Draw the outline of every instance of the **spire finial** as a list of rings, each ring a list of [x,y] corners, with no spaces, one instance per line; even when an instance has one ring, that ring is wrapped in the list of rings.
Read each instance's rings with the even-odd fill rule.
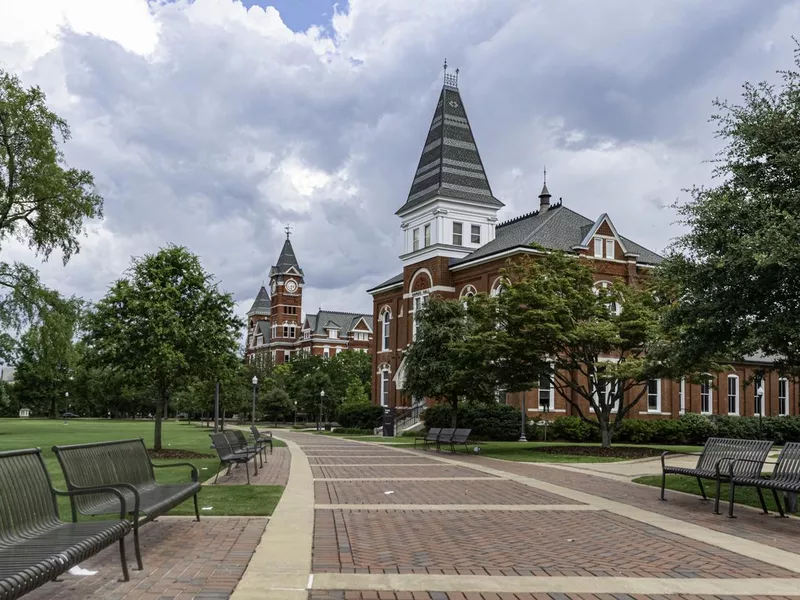
[[[447,59],[445,58],[443,67],[444,69],[443,82],[445,86],[456,88],[458,87],[458,77],[460,69],[456,69],[454,74],[448,73],[448,66]]]
[[[289,226],[288,223],[285,228],[286,235],[286,239],[288,240],[290,239],[291,229],[292,229],[290,224]]]
[[[546,187],[546,177],[547,175],[546,164],[544,165],[543,176],[543,182]]]

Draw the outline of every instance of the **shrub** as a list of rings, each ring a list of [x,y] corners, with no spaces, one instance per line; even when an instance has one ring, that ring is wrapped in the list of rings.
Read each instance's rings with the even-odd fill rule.
[[[697,445],[703,444],[709,437],[713,437],[717,435],[717,426],[708,416],[695,413],[686,413],[677,420],[680,425],[681,439],[678,443]]]
[[[370,429],[347,427],[335,427],[335,432],[339,434],[350,435],[374,435],[374,430]]]
[[[361,402],[345,402],[337,410],[336,420],[342,427],[347,428],[370,429],[379,425],[383,414],[383,408],[380,406],[375,406],[369,403]]]
[[[655,438],[659,422],[630,419],[624,419],[617,433],[617,440],[621,442],[640,444],[650,443]]]
[[[555,420],[549,428],[549,434],[554,439],[573,442],[586,442],[599,440],[599,429],[574,416],[565,416]]]
[[[725,438],[742,439],[749,439],[754,440],[759,438],[757,418],[721,415],[712,417],[716,426],[717,436]]]
[[[477,439],[503,441],[512,441],[519,438],[521,417],[519,409],[511,405],[499,404],[462,403],[458,410],[458,427],[473,429],[471,436]],[[423,412],[422,416],[426,429],[433,427],[447,428],[451,426],[451,408],[449,404],[440,403],[428,408]]]

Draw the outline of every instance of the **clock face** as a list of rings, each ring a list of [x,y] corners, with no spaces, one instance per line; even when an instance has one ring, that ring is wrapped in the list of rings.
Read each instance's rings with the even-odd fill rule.
[[[286,284],[286,288],[288,292],[292,293],[296,291],[297,287],[297,283],[293,280],[289,280]]]
[[[271,285],[271,290],[273,294],[276,292],[277,285],[274,279]]]

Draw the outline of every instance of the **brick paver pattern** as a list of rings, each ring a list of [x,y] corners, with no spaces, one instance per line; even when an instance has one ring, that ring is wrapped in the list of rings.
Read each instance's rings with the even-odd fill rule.
[[[371,455],[357,456],[314,456],[308,457],[310,465],[342,465],[344,466],[352,464],[407,464],[411,465],[430,464],[442,464],[432,459],[422,456],[411,456],[398,453],[390,456],[375,456]]]
[[[452,512],[372,510],[337,510],[316,510],[313,562],[314,572],[463,574],[482,575],[644,577],[690,578],[695,577],[751,578],[760,577],[797,577],[792,572],[606,512],[576,513],[553,511],[530,512],[478,511],[467,514]]]
[[[275,447],[272,454],[267,451],[267,458],[264,462],[262,468],[259,458],[259,466],[258,475],[254,475],[252,460],[248,465],[250,472],[250,485],[275,485],[286,486],[288,479],[291,460],[291,455],[289,449],[285,447]],[[226,470],[220,473],[217,484],[230,485],[243,485],[247,484],[246,474],[244,465],[231,468],[230,475],[226,475]]]
[[[206,519],[196,522],[187,518],[170,518],[166,517],[143,527],[140,533],[144,567],[144,571],[130,570],[130,582],[118,581],[121,577],[117,544],[82,563],[81,568],[97,571],[97,575],[81,576],[63,575],[61,581],[49,583],[26,596],[26,600],[82,600],[86,599],[143,600],[221,600],[229,597],[245,570],[265,529],[267,520],[263,518],[220,518]],[[128,537],[128,556],[130,564],[133,556],[132,539]]]
[[[513,593],[443,592],[427,591],[423,592],[399,591],[360,591],[328,590],[326,591],[313,591],[308,595],[309,600],[722,600],[800,600],[800,596],[783,597],[779,596],[721,596],[699,595],[640,595],[618,594],[585,594],[539,593],[535,594],[527,593]]]
[[[581,504],[564,497],[534,489],[519,483],[497,479],[462,481],[449,481],[445,479],[439,481],[383,481],[375,482],[365,481],[329,482],[319,481],[315,482],[315,495],[317,504],[408,504],[431,505],[464,504],[495,504],[499,505],[532,504]]]
[[[383,478],[387,479],[400,478],[439,478],[462,477],[471,477],[494,478],[490,474],[463,467],[440,464],[434,467],[420,469],[413,465],[405,466],[379,466],[356,467],[338,466],[326,467],[312,466],[312,473],[315,478]]]

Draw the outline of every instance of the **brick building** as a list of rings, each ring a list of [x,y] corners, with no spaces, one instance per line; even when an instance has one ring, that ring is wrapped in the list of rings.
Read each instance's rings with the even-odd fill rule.
[[[247,330],[245,360],[252,363],[260,353],[269,353],[273,363],[287,362],[294,356],[301,352],[329,357],[345,350],[369,352],[372,344],[372,314],[320,310],[315,314],[303,314],[302,297],[305,284],[303,271],[299,265],[287,230],[287,236],[277,262],[269,271],[269,291],[263,285],[247,315]]]
[[[554,203],[545,181],[534,211],[501,223],[496,216],[503,204],[492,192],[454,75],[445,73],[445,79],[407,200],[397,212],[404,241],[402,272],[367,291],[373,296],[374,323],[372,399],[385,406],[407,406],[424,401],[403,395],[403,352],[413,340],[415,331],[414,315],[432,293],[447,298],[464,298],[480,293],[496,294],[501,291],[500,271],[510,258],[536,253],[531,244],[573,253],[593,263],[596,287],[605,287],[617,279],[632,284],[663,260],[659,255],[619,233],[608,213],[592,218],[579,214],[560,201]],[[643,418],[674,417],[685,411],[719,414],[751,415],[762,410],[764,415],[798,414],[798,384],[771,370],[772,359],[753,356],[730,372],[712,374],[702,385],[687,381],[655,380],[648,383],[648,392],[630,415]],[[531,417],[539,414],[539,397],[549,397],[551,413],[577,414],[564,397],[572,391],[544,388],[526,393],[526,408]],[[757,385],[747,383],[757,373],[764,381],[763,408],[758,407]],[[519,405],[520,395],[507,395],[506,401]]]

